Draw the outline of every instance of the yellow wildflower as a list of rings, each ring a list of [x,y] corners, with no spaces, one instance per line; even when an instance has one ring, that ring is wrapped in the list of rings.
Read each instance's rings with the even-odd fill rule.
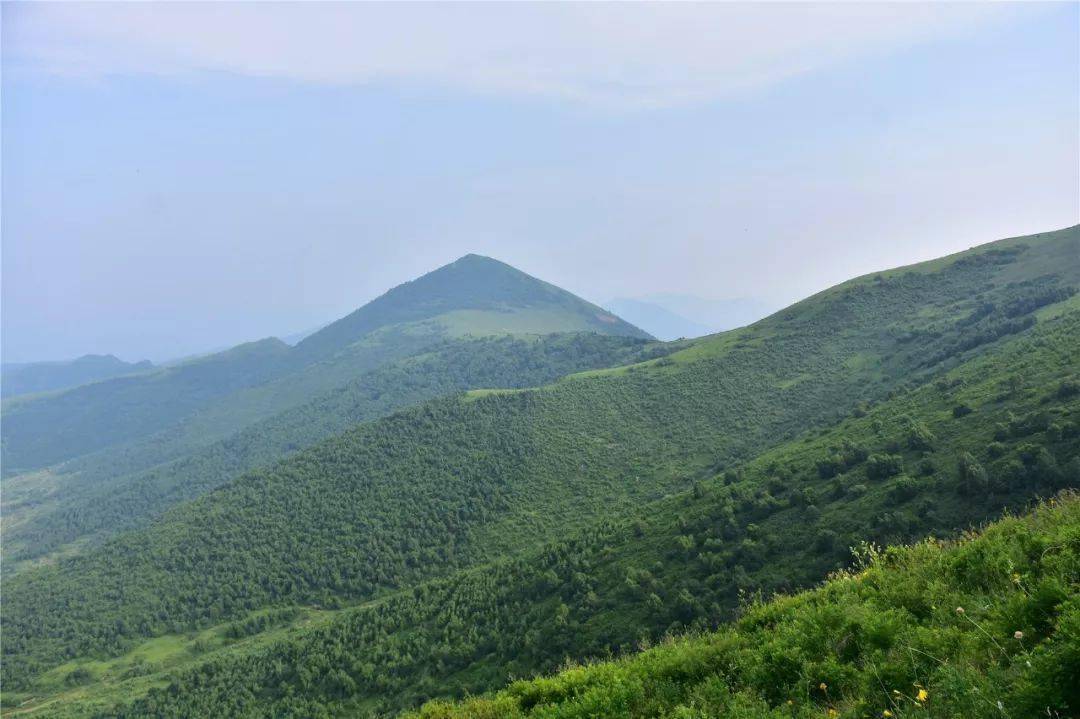
[[[823,691],[827,691],[827,685],[824,681],[819,684],[819,689]]]
[[[890,710],[886,709],[882,712],[882,716],[887,718],[893,716],[893,714]]]
[[[916,698],[917,701],[922,702],[926,701],[928,697],[928,693],[926,689],[920,688],[917,693]]]

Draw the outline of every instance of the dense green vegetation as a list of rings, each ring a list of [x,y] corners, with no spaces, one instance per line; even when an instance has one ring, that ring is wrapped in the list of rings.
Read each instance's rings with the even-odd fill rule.
[[[73,462],[68,472],[77,472],[47,508],[35,494],[21,506],[9,498],[5,510],[9,519],[21,512],[34,515],[4,533],[6,558],[16,561],[46,554],[69,542],[107,532],[113,533],[146,523],[172,505],[198,496],[240,473],[268,463],[354,425],[433,398],[471,389],[490,387],[510,388],[543,384],[575,371],[619,365],[672,353],[678,346],[649,344],[640,339],[594,334],[566,334],[528,338],[496,337],[467,340],[445,340],[424,353],[370,371],[350,383],[171,462],[143,470],[144,451],[133,450],[127,458],[135,471],[125,473],[123,458],[111,452],[109,465],[102,466],[100,458]]]
[[[3,405],[3,459],[5,476],[44,466],[159,430],[214,400],[236,390],[266,381],[284,368],[290,348],[279,340],[270,339],[239,346],[227,352],[153,372],[122,377],[89,384],[60,393],[6,400]]]
[[[3,404],[3,460],[5,477],[118,446],[120,451],[97,460],[98,467],[124,459],[128,443],[152,436],[152,442],[141,447],[144,468],[176,457],[339,386],[384,363],[412,355],[448,337],[584,331],[648,339],[645,333],[583,300],[495,260],[471,255],[400,286],[308,337],[293,349],[278,339],[263,340],[147,374],[100,382],[50,396],[12,399]]]
[[[19,395],[55,391],[114,377],[149,370],[154,366],[147,360],[134,363],[125,362],[112,355],[85,355],[74,360],[56,362],[4,363],[0,377],[0,393],[5,398]]]
[[[850,560],[849,548],[866,542],[893,543],[961,528],[1080,482],[1080,401],[1072,359],[1080,329],[1080,312],[1074,310],[1045,322],[1034,335],[961,365],[945,376],[870,407],[862,407],[836,425],[809,434],[699,481],[686,491],[647,506],[621,522],[605,522],[569,540],[390,595],[381,601],[345,610],[329,624],[268,645],[195,658],[189,671],[169,673],[167,686],[119,712],[124,715],[189,716],[221,712],[228,715],[353,716],[414,706],[432,696],[460,696],[497,687],[508,677],[552,670],[565,659],[624,653],[671,632],[710,629],[729,618],[743,596],[791,590],[813,582]],[[59,717],[92,713],[131,690],[121,677],[132,670],[126,659],[109,670],[121,688],[106,701],[64,704]],[[956,406],[969,406],[972,412],[954,417]],[[62,670],[70,674],[85,665],[76,662]]]
[[[548,670],[563,655],[584,656],[625,646],[644,633],[720,621],[743,589],[778,589],[805,584],[843,561],[848,544],[863,538],[906,539],[928,530],[945,531],[1075,480],[1077,300],[1072,289],[1080,273],[1080,234],[1074,229],[1024,241],[1009,241],[937,262],[848,282],[742,331],[702,340],[670,356],[626,368],[585,373],[539,390],[483,393],[435,402],[359,427],[266,470],[257,471],[170,513],[155,526],[110,541],[101,550],[8,580],[4,608],[4,689],[33,688],[34,677],[73,657],[120,655],[148,636],[189,631],[234,620],[269,605],[365,603],[354,612],[387,610],[389,644],[369,649],[395,668],[369,680],[353,654],[327,649],[327,659],[350,678],[335,691],[311,678],[324,674],[295,665],[300,678],[281,706],[305,716],[337,695],[378,704],[495,685],[508,671]],[[535,543],[564,536],[581,531],[584,565],[568,560],[563,578],[550,566],[549,587],[497,574],[486,587],[524,587],[521,603],[479,590],[462,595],[460,617],[481,616],[486,605],[510,618],[495,637],[482,636],[484,622],[434,615],[426,626],[416,614],[441,605],[429,580],[487,576],[481,566],[516,552],[524,567],[543,566],[529,554]],[[588,540],[611,532],[603,545],[639,547],[645,561],[619,566],[608,585]],[[229,680],[234,701],[271,701],[258,664]],[[640,512],[643,500],[657,500],[669,519],[606,527],[609,519]],[[174,690],[196,703],[219,689],[212,677],[233,675],[221,667],[206,670],[206,694],[189,677]],[[577,624],[547,641],[540,629],[554,618]],[[826,447],[809,434],[783,445],[813,426],[832,434]],[[317,645],[297,648],[316,667]],[[633,569],[637,604],[624,596]],[[357,637],[345,635],[340,646],[355,647]],[[422,625],[448,641],[435,644]],[[414,609],[396,608],[415,595]]]
[[[859,566],[832,578],[823,587],[800,595],[749,605],[736,624],[716,632],[668,642],[628,659],[569,669],[553,677],[517,682],[499,694],[458,705],[431,703],[414,716],[426,719],[641,717],[700,718],[722,716],[761,719],[787,717],[1075,717],[1080,701],[1080,502],[1070,494],[1022,518],[1007,518],[957,544],[929,540],[909,548],[865,549]]]

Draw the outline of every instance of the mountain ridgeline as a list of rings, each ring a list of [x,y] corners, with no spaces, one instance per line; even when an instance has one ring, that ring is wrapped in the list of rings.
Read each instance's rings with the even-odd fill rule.
[[[1080,228],[997,242],[943,259],[851,280],[743,329],[669,346],[549,338],[532,345],[452,344],[378,372],[254,432],[235,456],[229,446],[179,462],[221,462],[186,495],[185,478],[199,476],[195,466],[138,481],[82,506],[153,506],[151,523],[44,566],[28,568],[5,580],[3,702],[39,716],[367,716],[418,708],[424,701],[498,689],[507,677],[553,671],[562,661],[625,653],[672,632],[711,630],[732,617],[743,595],[799,589],[846,565],[860,541],[901,542],[956,532],[1080,483],[1080,384],[1075,359],[1080,349]],[[545,306],[455,309],[407,284],[408,303],[436,313],[440,342],[523,316],[536,333],[566,297],[556,292]],[[297,346],[298,354],[326,357],[356,331],[364,336],[333,357],[354,356],[387,326],[358,312]],[[556,705],[558,696],[514,702],[499,695],[494,704],[427,708],[428,714],[511,715]],[[776,665],[786,678],[775,686],[760,672],[746,697],[779,711],[803,669]],[[427,336],[428,320],[380,309],[396,336]],[[854,698],[860,678],[836,661],[820,680]],[[1048,590],[1039,636],[1057,636],[1061,597]],[[598,689],[597,704],[582,704],[581,716],[617,714],[618,700]],[[454,380],[466,357],[487,357],[493,368]],[[325,413],[327,435],[354,419],[372,419],[330,436],[300,431]],[[589,368],[556,380],[579,361],[552,361],[561,342]],[[1067,567],[1044,569],[1069,597],[1076,587]],[[43,526],[78,525],[83,513],[71,506]],[[116,521],[97,509],[99,519],[77,528],[68,540]],[[671,688],[671,712],[684,692],[704,690],[689,680]],[[582,323],[598,321],[592,305],[570,303]],[[847,711],[856,704],[816,702],[816,710]],[[484,378],[496,385],[454,395]],[[508,279],[503,297],[516,297],[517,280]],[[28,549],[44,536],[23,535]],[[473,301],[463,289],[454,306]]]
[[[148,442],[115,452],[71,460],[59,480],[67,480],[63,490],[42,501],[32,481],[11,483],[6,509],[16,516],[31,515],[4,534],[5,552],[13,571],[22,560],[32,560],[58,550],[71,543],[99,539],[148,522],[173,505],[196,497],[245,471],[267,464],[355,425],[434,398],[473,389],[493,387],[510,388],[544,384],[570,373],[659,357],[676,350],[678,346],[653,344],[636,338],[583,333],[557,334],[529,337],[497,336],[483,338],[444,340],[418,354],[363,373],[349,383],[170,461],[155,463],[160,454],[156,443]]]
[[[411,323],[447,315],[453,317],[448,323],[492,322],[507,333],[536,332],[543,331],[548,320],[555,325],[547,331],[587,331],[648,339],[647,334],[597,306],[589,304],[569,292],[525,274],[497,260],[471,254],[417,280],[400,285],[347,316],[331,324],[297,344],[297,353],[304,357],[324,357],[381,327]],[[490,313],[489,317],[481,319],[470,317],[480,313]]]
[[[14,399],[4,404],[2,435],[4,475],[26,472],[172,430],[164,442],[177,456],[190,448],[226,437],[232,432],[346,383],[362,372],[415,353],[445,338],[583,331],[648,339],[647,334],[584,300],[490,258],[470,254],[416,280],[400,285],[348,316],[321,329],[292,347],[277,339],[267,339],[150,373],[100,382],[45,397]]]
[[[84,386],[50,396],[11,399],[3,407],[4,525],[4,575],[82,549],[123,530],[144,524],[171,506],[220,485],[244,471],[270,463],[362,421],[445,394],[486,387],[518,387],[546,383],[568,373],[629,362],[674,351],[675,345],[647,347],[647,335],[595,306],[493,259],[470,255],[389,292],[340,321],[310,335],[295,348],[271,338],[153,372]]]
[[[4,363],[0,379],[0,394],[5,397],[56,391],[115,377],[149,370],[154,367],[148,360],[132,363],[126,362],[112,355],[85,355],[74,360],[58,362]]]

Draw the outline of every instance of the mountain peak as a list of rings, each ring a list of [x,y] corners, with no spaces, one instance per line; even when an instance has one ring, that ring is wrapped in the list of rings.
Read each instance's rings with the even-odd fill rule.
[[[466,311],[489,315],[482,332],[489,334],[583,331],[648,338],[648,334],[600,308],[568,292],[491,257],[470,253],[419,277],[397,286],[345,317],[329,325],[298,344],[296,349],[319,355],[331,354],[353,343],[374,330],[390,325],[415,322]],[[514,315],[528,311],[533,314],[528,329],[515,328]]]

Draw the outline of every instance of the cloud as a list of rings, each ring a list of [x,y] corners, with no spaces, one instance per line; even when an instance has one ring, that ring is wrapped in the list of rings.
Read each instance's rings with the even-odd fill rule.
[[[868,54],[891,51],[1029,11],[1001,4],[843,4],[535,3],[469,4],[441,3],[254,3],[4,4],[4,62],[14,70],[96,78],[120,74],[181,75],[206,71],[325,84],[400,82],[430,83],[474,92],[533,96],[616,106],[662,106],[708,99],[769,84]]]

